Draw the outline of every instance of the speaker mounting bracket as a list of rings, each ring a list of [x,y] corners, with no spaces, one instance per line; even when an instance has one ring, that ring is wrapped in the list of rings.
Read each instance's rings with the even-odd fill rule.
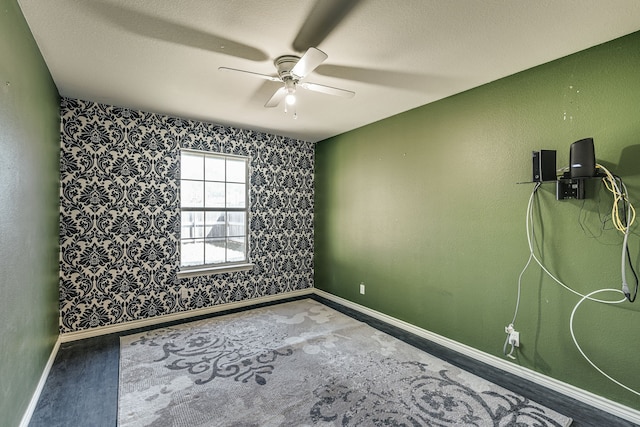
[[[585,179],[581,178],[574,179],[561,177],[556,182],[556,200],[573,199],[585,199]]]

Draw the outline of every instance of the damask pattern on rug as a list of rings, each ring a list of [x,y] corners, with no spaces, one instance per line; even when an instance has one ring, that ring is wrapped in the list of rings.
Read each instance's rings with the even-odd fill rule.
[[[71,332],[313,287],[313,230],[314,152],[313,143],[283,137],[68,98],[61,100],[60,205],[60,279],[59,283],[61,332]],[[249,259],[255,266],[251,271],[178,279],[180,218],[179,211],[179,148],[185,148],[250,157],[250,190]]]
[[[395,425],[400,426],[479,426],[483,425],[504,426],[538,426],[561,427],[566,424],[556,421],[557,416],[546,408],[526,398],[503,390],[478,392],[473,388],[451,378],[448,369],[442,369],[438,372],[431,371],[429,365],[415,361],[399,363],[391,357],[378,361],[369,361],[371,365],[367,371],[380,372],[381,368],[388,372],[403,372],[400,378],[385,378],[386,387],[381,390],[379,378],[371,378],[359,372],[354,375],[357,381],[334,377],[314,390],[314,404],[310,411],[310,417],[314,424],[325,425],[329,423],[345,426]]]
[[[307,299],[258,308],[121,337],[120,350],[118,425],[125,426],[269,426],[516,426],[563,427],[571,424],[571,419],[518,394],[500,387],[315,301]]]
[[[152,362],[178,374],[188,375],[195,385],[203,385],[215,380],[229,379],[245,383],[250,382],[262,385],[267,384],[267,377],[275,370],[278,360],[293,354],[291,347],[282,347],[281,343],[288,338],[285,334],[274,334],[270,337],[272,341],[267,342],[263,327],[270,329],[269,325],[256,326],[255,322],[239,318],[232,323],[233,334],[218,334],[202,329],[169,328],[149,331],[128,344],[132,346],[145,347],[159,347],[161,351],[149,349],[159,356]]]

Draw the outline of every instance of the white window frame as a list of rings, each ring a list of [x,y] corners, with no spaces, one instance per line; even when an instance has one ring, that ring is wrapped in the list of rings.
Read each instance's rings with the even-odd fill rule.
[[[180,179],[180,196],[179,200],[180,220],[180,229],[178,238],[179,244],[179,251],[180,267],[177,274],[178,278],[243,271],[252,269],[254,265],[249,260],[250,248],[249,235],[250,237],[249,223],[250,208],[249,187],[250,187],[249,178],[250,158],[246,156],[242,156],[197,150],[187,149],[180,149],[180,164],[182,164],[182,159],[183,153],[200,156],[204,159],[208,157],[222,159],[240,159],[246,161],[245,176],[245,199],[244,208],[217,207],[213,208],[205,207],[203,198],[203,206],[199,207],[183,207],[181,202],[182,198],[182,187],[183,179],[181,175]],[[182,234],[182,217],[184,212],[201,212],[205,213],[208,211],[241,212],[245,212],[244,236],[245,258],[241,261],[236,261],[220,263],[204,264],[204,259],[202,264],[186,266],[182,265],[182,241],[188,239],[183,239]],[[207,182],[203,174],[202,180],[194,180],[196,181]],[[225,184],[228,182],[225,174]]]

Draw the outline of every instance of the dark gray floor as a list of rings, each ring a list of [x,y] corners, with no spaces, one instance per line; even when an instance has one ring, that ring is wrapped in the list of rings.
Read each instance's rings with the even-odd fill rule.
[[[116,426],[118,387],[119,353],[119,335],[107,335],[63,344],[59,350],[29,425],[34,426]]]
[[[87,427],[112,427],[117,425],[118,372],[119,360],[119,336],[151,329],[144,328],[119,334],[107,335],[63,344],[60,348],[30,423],[29,427]],[[633,423],[621,419],[511,374],[485,364],[338,304],[317,296],[311,298],[394,336],[439,358],[557,411],[574,419],[572,426],[580,427],[587,426],[638,426]],[[188,319],[190,321],[223,315],[241,310],[230,310],[212,315]],[[253,306],[246,309],[275,304],[271,303]],[[155,327],[179,323],[172,322]],[[293,300],[287,299],[277,303]]]

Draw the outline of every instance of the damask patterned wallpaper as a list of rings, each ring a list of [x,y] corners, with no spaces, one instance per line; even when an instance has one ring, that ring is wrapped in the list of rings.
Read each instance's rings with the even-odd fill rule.
[[[60,221],[60,329],[62,333],[81,330],[313,287],[313,229],[314,151],[312,143],[293,139],[67,98],[61,100]],[[250,260],[256,266],[250,271],[180,279],[175,278],[179,265],[179,151],[181,147],[250,156]]]

